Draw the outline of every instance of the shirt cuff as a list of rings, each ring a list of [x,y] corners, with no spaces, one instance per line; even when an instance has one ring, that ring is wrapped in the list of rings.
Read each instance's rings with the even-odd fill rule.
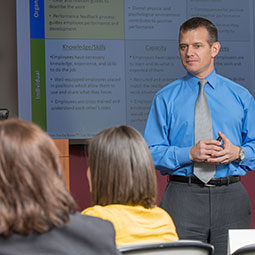
[[[241,164],[243,162],[249,161],[249,159],[250,159],[252,155],[251,156],[250,149],[246,147],[241,146],[243,147],[241,147],[244,153],[244,158],[242,162],[241,160],[239,164]]]
[[[191,147],[185,147],[181,148],[179,146],[176,150],[176,159],[178,160],[178,164],[181,165],[182,165],[186,164],[191,163],[190,156],[189,157],[189,152]]]

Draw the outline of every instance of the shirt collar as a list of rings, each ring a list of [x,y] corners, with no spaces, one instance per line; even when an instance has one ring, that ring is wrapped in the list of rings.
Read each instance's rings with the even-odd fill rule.
[[[215,69],[205,78],[210,86],[211,86],[214,90],[217,85],[217,78],[216,74]],[[187,72],[187,74],[184,78],[184,80],[186,80],[190,85],[192,87],[199,82],[200,79],[191,74],[192,73]]]

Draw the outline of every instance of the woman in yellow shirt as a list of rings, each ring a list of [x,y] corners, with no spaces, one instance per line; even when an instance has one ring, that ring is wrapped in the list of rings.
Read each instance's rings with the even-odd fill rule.
[[[178,238],[173,221],[167,212],[155,205],[157,190],[157,183],[155,169],[150,152],[146,143],[138,131],[128,126],[119,126],[104,130],[94,137],[89,144],[89,166],[87,174],[92,195],[92,201],[94,206],[86,209],[82,213],[87,215],[96,216],[112,222],[116,232],[116,242],[117,246],[138,243],[166,241],[176,241]]]

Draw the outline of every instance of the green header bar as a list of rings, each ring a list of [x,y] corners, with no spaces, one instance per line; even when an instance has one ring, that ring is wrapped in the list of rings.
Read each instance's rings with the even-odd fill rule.
[[[46,117],[46,96],[45,73],[45,39],[31,39],[31,93],[32,99],[31,97],[32,103],[32,121],[37,124],[46,131],[47,130]]]

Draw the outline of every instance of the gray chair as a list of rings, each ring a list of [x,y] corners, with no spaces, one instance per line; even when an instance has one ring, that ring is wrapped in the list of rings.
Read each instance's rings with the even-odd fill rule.
[[[180,240],[178,241],[166,242],[141,244],[120,246],[118,248],[121,253],[121,254],[134,255],[189,255],[213,255],[214,253],[214,249],[213,245],[206,243],[194,240]]]
[[[238,249],[233,253],[231,254],[234,255],[255,255],[255,244],[249,244],[251,245],[246,245]]]

